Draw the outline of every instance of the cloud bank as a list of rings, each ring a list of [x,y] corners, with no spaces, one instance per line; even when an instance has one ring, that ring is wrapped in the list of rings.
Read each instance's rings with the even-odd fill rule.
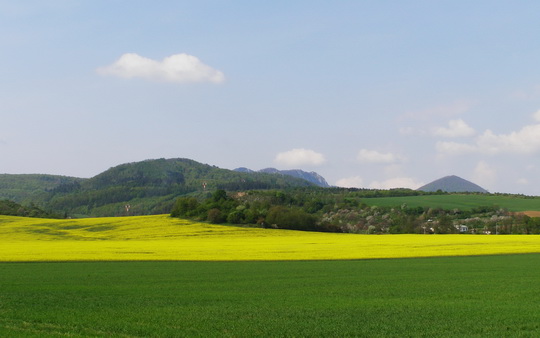
[[[540,124],[526,126],[518,131],[507,134],[494,134],[491,130],[487,130],[482,134],[476,138],[472,144],[467,143],[447,142],[437,142],[436,148],[439,153],[447,155],[458,155],[474,153],[478,153],[494,155],[504,153],[531,154],[540,151]]]
[[[274,162],[278,164],[290,167],[306,165],[315,166],[323,164],[326,160],[324,155],[308,149],[299,148],[297,149],[293,149],[289,151],[278,153],[275,158]]]
[[[183,53],[169,56],[160,61],[153,60],[134,53],[125,53],[117,61],[108,66],[98,68],[97,72],[102,75],[119,77],[128,79],[137,78],[161,82],[184,83],[200,83],[204,82],[215,83],[220,83],[224,81],[225,77],[223,73],[201,62],[197,57]]]
[[[459,155],[477,153],[493,155],[502,154],[532,154],[540,151],[540,123],[525,126],[520,130],[505,134],[496,134],[490,130],[486,130],[480,135],[476,137],[472,143],[444,142],[437,142],[436,148],[440,155]],[[536,122],[540,122],[540,110],[531,115]]]

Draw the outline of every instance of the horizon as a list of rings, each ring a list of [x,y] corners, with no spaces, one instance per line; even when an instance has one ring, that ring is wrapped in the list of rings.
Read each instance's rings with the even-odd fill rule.
[[[336,3],[299,1],[271,3],[200,1],[133,2],[126,6],[101,0],[89,2],[52,0],[15,3],[0,0],[0,42],[3,47],[0,66],[0,174],[45,174],[89,178],[120,164],[163,158],[186,158],[231,170],[242,167],[258,170],[272,167],[281,170],[298,169],[319,174],[333,186],[382,189],[402,187],[414,189],[445,176],[457,175],[491,191],[540,197],[540,79],[537,19],[540,3],[530,1],[520,2],[459,1],[388,3],[347,1]]]
[[[209,163],[199,162],[195,160],[187,158],[160,158],[158,159],[147,159],[140,161],[122,163],[111,167],[93,176],[89,177],[71,176],[46,173],[22,173],[18,174],[0,173],[0,175],[45,175],[60,176],[84,179],[90,179],[108,170],[127,164],[134,164],[149,161],[183,159],[190,160],[205,165],[213,166],[222,169],[234,171],[240,169],[245,169],[250,170],[253,172],[260,172],[267,169],[274,169],[280,171],[291,171],[298,170],[303,172],[316,174],[320,176],[329,184],[328,188],[358,188],[356,187],[342,187],[330,184],[323,175],[315,171],[307,171],[300,168],[282,169],[271,167],[256,169],[244,167],[239,167],[232,169],[219,167]],[[483,189],[489,194],[511,194],[524,195],[526,194],[504,192],[500,191],[496,192],[489,191],[472,181],[454,174],[449,174],[432,180],[423,185],[416,188],[404,187],[400,187],[398,186],[390,188],[364,188],[366,189],[381,190],[402,189],[400,188],[415,190],[419,190],[423,187],[444,179],[454,177],[466,181]],[[537,195],[526,195],[529,196],[539,196]]]

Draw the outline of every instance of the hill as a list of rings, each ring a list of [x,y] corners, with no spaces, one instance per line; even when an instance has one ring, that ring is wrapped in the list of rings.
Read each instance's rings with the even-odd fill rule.
[[[419,188],[417,190],[428,192],[435,192],[439,190],[446,192],[468,192],[485,193],[489,193],[488,191],[477,185],[471,182],[454,175],[450,176],[447,176],[434,181]]]
[[[289,176],[260,173],[248,174],[220,168],[188,159],[179,158],[150,160],[119,165],[89,179],[70,178],[47,175],[3,175],[2,179],[3,186],[0,190],[4,195],[0,197],[28,203],[32,202],[46,209],[78,216],[99,216],[138,215],[162,213],[169,213],[176,197],[188,194],[205,194],[217,189],[232,191],[260,189],[280,189],[292,187],[306,187],[315,185],[305,180]]]
[[[255,171],[244,167],[233,169],[238,172],[249,173],[267,173],[272,174],[285,175],[303,179],[312,183],[320,187],[330,187],[326,180],[322,176],[315,172],[307,172],[299,169],[287,170],[279,170],[275,168],[267,168]]]
[[[14,201],[18,203],[28,204],[40,199],[43,198],[43,194],[62,185],[75,183],[84,181],[86,179],[80,178],[56,175],[34,174],[0,174],[0,199],[5,199]]]

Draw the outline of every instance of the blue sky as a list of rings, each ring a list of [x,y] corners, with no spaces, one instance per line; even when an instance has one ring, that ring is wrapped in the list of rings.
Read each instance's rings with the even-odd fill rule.
[[[0,173],[42,173],[90,177],[118,164],[156,158],[183,157],[229,169],[244,166],[255,170],[270,167],[316,171],[334,185],[373,188],[416,187],[447,175],[457,175],[477,183],[490,191],[540,195],[540,43],[537,15],[540,5],[537,1],[281,1],[265,2],[243,1],[0,1]]]

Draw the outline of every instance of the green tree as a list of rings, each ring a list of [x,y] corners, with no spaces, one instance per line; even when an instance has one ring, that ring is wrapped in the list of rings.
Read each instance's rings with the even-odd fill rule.
[[[214,224],[219,224],[224,222],[224,218],[222,213],[219,209],[215,208],[208,210],[207,215],[207,221]]]
[[[197,211],[200,205],[197,199],[193,197],[182,197],[177,199],[171,213],[171,217],[192,217],[197,215]]]

